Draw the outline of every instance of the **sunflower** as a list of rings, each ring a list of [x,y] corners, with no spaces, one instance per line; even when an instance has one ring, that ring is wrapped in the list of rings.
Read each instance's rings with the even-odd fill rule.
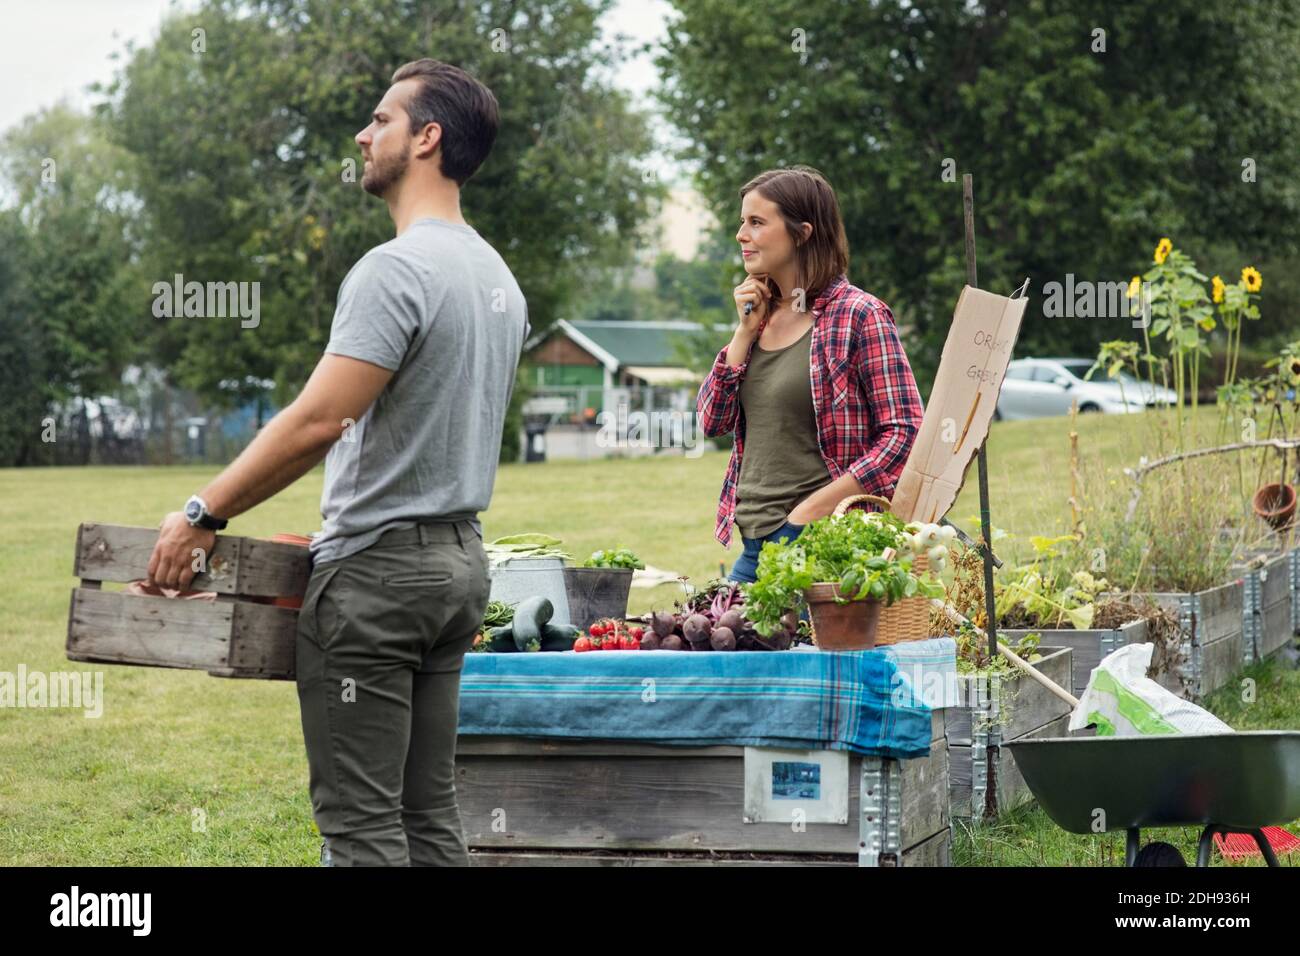
[[[1212,298],[1214,303],[1222,303],[1224,298],[1225,286],[1220,276],[1215,275],[1212,280]]]
[[[1155,264],[1164,264],[1173,247],[1170,239],[1166,237],[1160,240],[1155,250],[1154,257]]]
[[[1289,370],[1293,379],[1300,380],[1300,358],[1291,358],[1289,364]]]
[[[1241,276],[1243,282],[1248,292],[1254,293],[1259,292],[1262,285],[1262,277],[1259,271],[1250,266],[1243,268]]]
[[[1127,297],[1130,299],[1136,299],[1139,294],[1141,286],[1141,281],[1140,276],[1134,276],[1130,281],[1127,292]]]

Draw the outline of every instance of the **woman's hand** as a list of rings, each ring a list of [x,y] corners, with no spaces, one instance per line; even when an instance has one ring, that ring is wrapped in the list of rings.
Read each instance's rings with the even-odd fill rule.
[[[740,324],[739,331],[753,337],[757,337],[760,328],[770,309],[771,289],[768,284],[766,274],[750,275],[732,291]],[[747,304],[752,304],[753,308],[747,316],[744,312]]]

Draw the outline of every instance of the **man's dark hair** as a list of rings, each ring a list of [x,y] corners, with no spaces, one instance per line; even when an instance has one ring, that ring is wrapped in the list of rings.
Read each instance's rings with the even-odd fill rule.
[[[442,128],[441,151],[441,173],[462,187],[478,169],[491,151],[499,127],[499,107],[495,96],[486,86],[458,67],[428,58],[405,63],[392,76],[392,83],[414,78],[420,81],[406,105],[413,136],[430,123],[438,123]]]

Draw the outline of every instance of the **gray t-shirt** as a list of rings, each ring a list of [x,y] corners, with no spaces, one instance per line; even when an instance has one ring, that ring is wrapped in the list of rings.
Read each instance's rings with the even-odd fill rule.
[[[489,504],[496,473],[505,416],[522,348],[530,330],[524,297],[504,260],[472,227],[426,217],[411,224],[402,235],[367,252],[350,271],[341,286],[326,352],[363,360],[396,372],[374,404],[327,453],[321,508],[323,528],[310,546],[316,563],[339,559],[372,545],[385,531],[424,522],[473,518]]]

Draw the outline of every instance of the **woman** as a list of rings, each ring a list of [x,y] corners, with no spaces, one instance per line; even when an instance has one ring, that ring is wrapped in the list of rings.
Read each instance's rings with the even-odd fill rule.
[[[830,514],[843,497],[865,493],[891,496],[921,423],[922,403],[888,305],[847,282],[848,246],[838,204],[832,188],[815,168],[798,166],[761,173],[741,189],[741,224],[736,234],[748,278],[733,290],[739,323],[729,344],[720,351],[696,398],[703,433],[712,437],[734,431],[735,439],[718,506],[715,537],[728,548],[734,523],[745,545],[729,576],[735,581],[754,582],[759,551],[765,541],[796,538],[807,523]]]

